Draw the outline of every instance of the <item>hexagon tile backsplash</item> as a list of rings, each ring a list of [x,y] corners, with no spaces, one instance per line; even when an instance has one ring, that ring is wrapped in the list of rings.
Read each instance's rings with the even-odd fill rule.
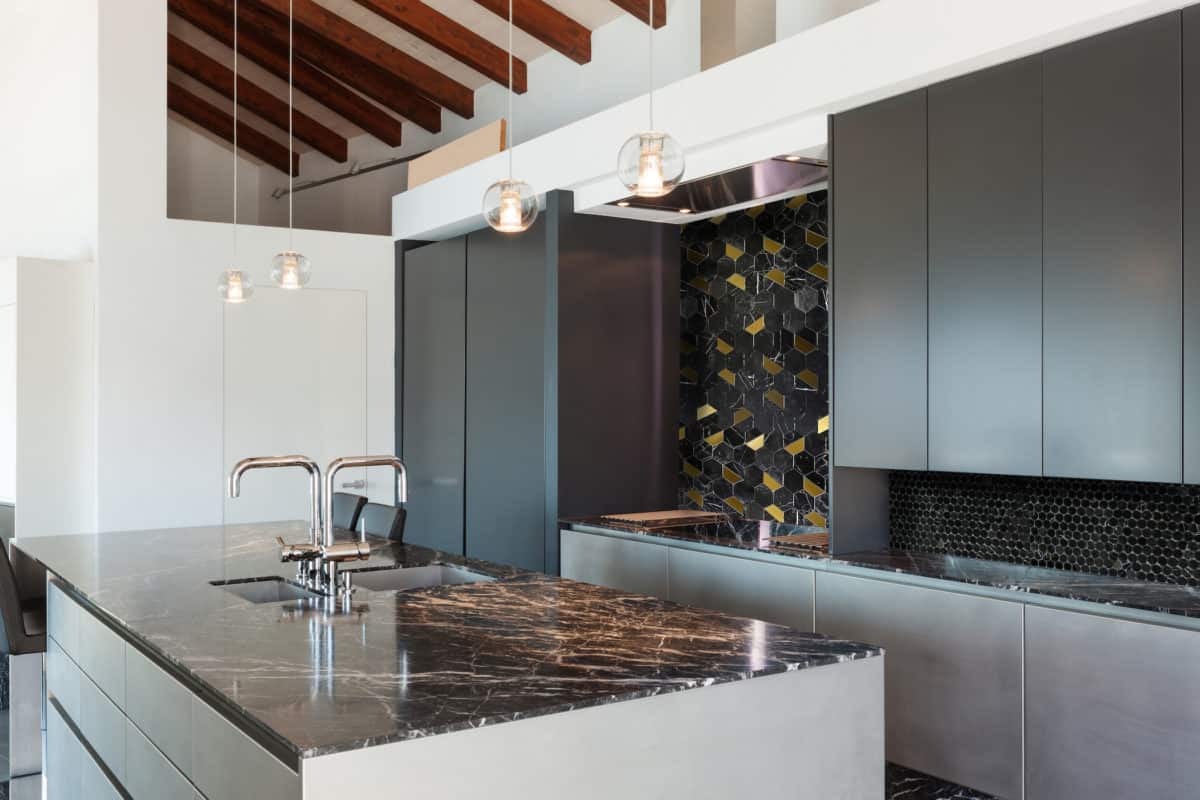
[[[828,267],[827,192],[821,191],[686,225],[682,232],[680,452],[681,506],[724,511],[752,519],[825,526],[828,515]]]
[[[1200,586],[1200,490],[1198,486],[1071,479],[893,471],[889,476],[890,543],[893,548],[958,555],[1177,584]]]

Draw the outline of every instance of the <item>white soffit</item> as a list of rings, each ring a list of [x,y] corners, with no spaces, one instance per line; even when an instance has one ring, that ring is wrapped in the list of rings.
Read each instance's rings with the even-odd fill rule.
[[[826,116],[1187,6],[1191,0],[879,0],[866,7],[666,87],[655,93],[656,124],[676,137],[686,150],[689,180],[785,153],[823,154],[827,141]],[[616,154],[624,139],[646,125],[646,99],[644,95],[519,145],[514,149],[517,175],[542,192],[554,189],[574,190],[576,211],[589,211],[628,194],[615,177]],[[393,197],[393,237],[397,239],[442,239],[481,227],[480,202],[485,187],[507,168],[500,154]]]

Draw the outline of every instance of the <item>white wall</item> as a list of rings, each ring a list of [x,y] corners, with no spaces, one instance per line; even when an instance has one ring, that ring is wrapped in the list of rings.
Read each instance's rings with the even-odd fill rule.
[[[212,135],[185,121],[172,117],[167,120],[168,152],[168,175],[167,216],[174,219],[220,222],[232,222],[233,165],[231,149]],[[260,198],[264,191],[260,186],[260,171],[274,171],[253,159],[240,155],[238,167],[238,220],[244,224],[258,224]]]
[[[218,274],[232,259],[233,232],[228,224],[167,220],[166,4],[158,0],[126,0],[105,4],[100,20],[99,67],[100,72],[97,357],[98,525],[101,530],[220,523],[223,509],[222,308],[216,293]],[[368,293],[368,374],[370,402],[367,409],[346,409],[346,413],[366,414],[369,445],[385,453],[393,449],[393,248],[389,238],[297,230],[296,245],[314,260],[314,287],[362,289]],[[286,230],[250,226],[239,229],[239,264],[266,282],[270,258],[287,244]],[[296,449],[304,452],[304,430],[296,431]],[[244,347],[273,347],[276,342],[244,342]]]
[[[16,403],[16,535],[31,536],[95,531],[95,469],[95,271],[93,263],[40,260],[17,258]]]
[[[90,259],[95,248],[97,197],[97,87],[96,64],[97,0],[5,0],[0,3],[0,254],[69,259]]]
[[[11,258],[0,258],[0,503],[14,501],[16,480],[16,376],[17,345],[16,340],[16,260]]]
[[[776,7],[776,38],[781,40],[875,2],[877,0],[778,0]]]

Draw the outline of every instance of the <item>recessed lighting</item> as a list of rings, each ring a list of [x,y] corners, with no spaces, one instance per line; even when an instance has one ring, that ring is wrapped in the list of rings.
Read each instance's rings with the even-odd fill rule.
[[[627,207],[631,206],[629,201],[626,201],[622,200],[624,201],[619,201],[615,204],[619,207]]]
[[[680,214],[689,214],[691,213],[691,209],[689,208],[680,208],[679,211]]]
[[[801,160],[800,156],[791,155],[785,157],[785,161],[786,160],[790,162],[797,162]]]

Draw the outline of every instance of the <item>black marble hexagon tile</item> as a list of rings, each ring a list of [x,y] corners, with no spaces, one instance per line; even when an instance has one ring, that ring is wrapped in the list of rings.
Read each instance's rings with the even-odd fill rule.
[[[748,518],[809,525],[825,525],[828,517],[827,483],[828,465],[828,262],[827,193],[822,191],[698,222],[682,228],[680,411],[679,430],[681,505],[735,513]]]
[[[947,473],[892,472],[889,479],[890,539],[892,547],[929,553],[950,554],[1156,582],[1200,586],[1200,490],[1199,486],[1034,477],[993,476]]]

